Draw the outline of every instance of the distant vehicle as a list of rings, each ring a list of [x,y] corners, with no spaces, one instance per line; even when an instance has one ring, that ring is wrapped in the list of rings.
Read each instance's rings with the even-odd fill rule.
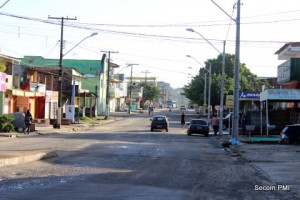
[[[186,110],[186,106],[182,105],[184,106],[180,106],[180,110]]]
[[[300,124],[296,124],[292,125],[288,125],[281,131],[280,136],[280,143],[285,144],[287,144],[295,142],[300,142]]]
[[[156,129],[165,129],[167,133],[169,129],[169,125],[168,118],[166,116],[156,115],[158,116],[154,116],[151,120],[150,118],[151,124],[151,131],[154,131]]]
[[[203,119],[192,119],[191,121],[187,123],[188,127],[187,130],[187,135],[196,134],[202,134],[207,137],[209,136],[209,125],[207,121]]]
[[[166,102],[166,107],[169,108],[176,108],[177,107],[176,103],[177,102],[173,100],[169,100],[167,101]]]

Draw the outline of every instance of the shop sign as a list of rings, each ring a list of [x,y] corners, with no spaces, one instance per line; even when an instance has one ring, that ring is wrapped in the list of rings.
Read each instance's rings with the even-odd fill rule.
[[[300,100],[300,90],[298,89],[271,89],[267,90],[266,89],[263,93],[262,91],[262,96],[261,101],[266,100]]]
[[[259,100],[260,98],[260,92],[239,92],[239,99],[242,100],[247,100],[247,99],[251,100],[255,99]]]
[[[1,73],[0,71],[0,90],[1,92],[5,92],[6,90],[6,73]]]

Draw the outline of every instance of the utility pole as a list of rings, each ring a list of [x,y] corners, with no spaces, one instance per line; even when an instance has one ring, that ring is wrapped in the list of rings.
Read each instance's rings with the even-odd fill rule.
[[[129,96],[130,100],[128,113],[130,114],[131,112],[131,104],[132,90],[132,81],[133,67],[135,65],[139,65],[137,64],[127,64],[127,66],[131,66],[131,70],[130,83],[129,92]]]
[[[110,110],[109,103],[109,97],[110,99],[109,92],[109,85],[110,69],[110,57],[111,53],[119,53],[116,51],[102,51],[100,52],[107,53],[108,53],[108,61],[107,76],[107,80],[106,95],[106,114],[105,119],[108,119]]]
[[[206,110],[207,104],[206,106],[207,102],[206,104],[207,96],[206,98],[207,90],[207,73],[205,73],[205,77],[204,81],[205,79],[204,93],[204,115],[206,118]],[[209,121],[208,122],[209,124]]]
[[[77,20],[77,18],[72,18],[66,17],[68,18],[60,17],[52,17],[48,16],[48,19],[60,19],[61,21],[61,31],[60,48],[60,53],[59,66],[59,70],[58,91],[58,107],[57,116],[57,120],[55,128],[56,128],[60,129],[62,116],[62,76],[62,68],[63,50],[63,34],[64,20]]]
[[[208,122],[210,125],[210,114],[211,100],[211,63],[209,63],[209,81],[208,96]]]
[[[225,68],[225,50],[226,42],[224,41],[223,45],[223,49],[222,64],[221,85],[220,103],[220,112],[219,129],[219,134],[222,135],[223,133],[223,119],[224,103],[224,84]]]
[[[238,130],[239,122],[239,78],[240,58],[240,9],[241,5],[240,0],[238,0],[237,3],[237,17],[235,23],[236,21],[236,38],[235,55],[234,74],[234,97],[233,104],[234,102],[233,109],[233,132],[232,137],[237,143],[238,139],[238,134],[239,128]]]
[[[241,1],[237,0],[236,6],[237,10],[237,15],[236,19],[234,19],[227,13],[216,3],[212,0],[211,0],[213,3],[233,21],[236,23],[236,35],[235,54],[234,73],[234,80],[233,105],[233,125],[232,129],[233,133],[232,135],[232,139],[236,141],[233,142],[237,144],[238,139],[238,134],[239,128],[238,130],[239,120],[239,85],[240,57],[240,19],[241,5]]]
[[[147,70],[140,73],[145,73],[145,84],[147,84],[147,74],[150,73],[152,73]]]

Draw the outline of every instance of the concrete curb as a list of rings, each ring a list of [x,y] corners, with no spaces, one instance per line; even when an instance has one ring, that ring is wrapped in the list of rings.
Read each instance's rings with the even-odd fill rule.
[[[15,154],[10,152],[6,153],[1,153],[0,156],[0,167],[3,167],[15,165],[22,164],[39,160],[47,159],[50,158],[59,156],[57,154],[57,153],[52,151],[48,152],[34,152],[30,151],[32,152],[19,152],[15,153]]]

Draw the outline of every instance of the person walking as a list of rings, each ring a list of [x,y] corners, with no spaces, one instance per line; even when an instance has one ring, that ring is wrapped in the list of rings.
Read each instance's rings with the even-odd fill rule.
[[[185,124],[185,116],[184,111],[181,115],[181,128],[183,128]]]
[[[219,129],[219,120],[216,116],[212,116],[214,117],[211,119],[211,124],[213,128],[214,134],[216,136]]]
[[[28,109],[25,115],[25,123],[26,129],[25,127],[24,134],[26,134],[26,132],[29,136],[30,131],[30,127],[32,120],[32,116],[29,109]]]

